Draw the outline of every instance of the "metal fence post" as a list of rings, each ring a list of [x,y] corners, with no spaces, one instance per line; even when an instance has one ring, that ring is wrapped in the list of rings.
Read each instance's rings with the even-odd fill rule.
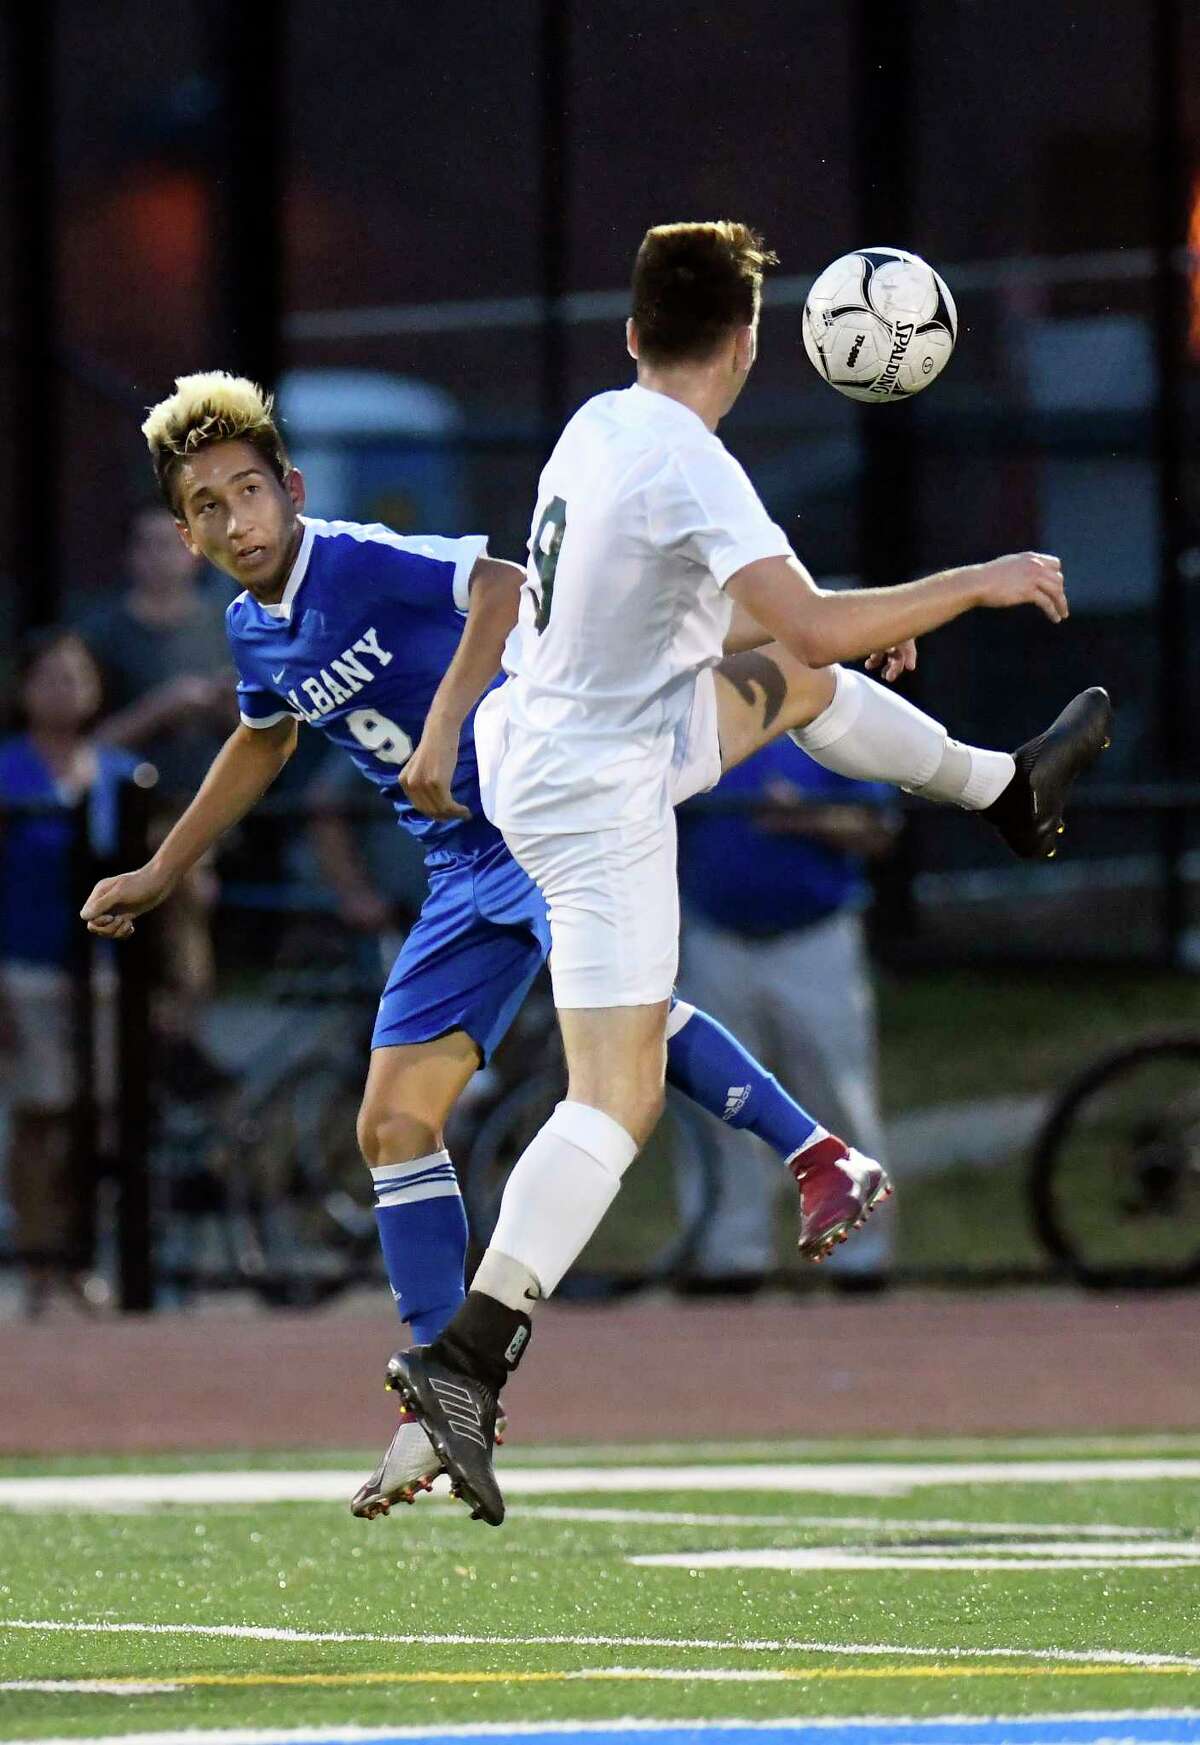
[[[12,526],[9,562],[22,573],[26,584],[16,595],[24,627],[52,623],[58,614],[60,573],[59,532],[60,519],[61,388],[55,351],[57,310],[54,61],[57,3],[48,0],[38,8],[16,5],[4,8],[3,29],[11,68],[6,126],[9,150],[9,233],[6,237],[6,265],[13,278],[13,327],[9,359],[14,403],[6,410],[21,439],[12,442],[11,509],[5,513]]]
[[[86,1209],[76,1234],[81,1252],[70,1257],[71,1266],[90,1267],[95,1259],[97,1167],[99,1161],[95,1039],[94,939],[78,921],[71,936],[71,1033],[75,1088],[71,1119],[70,1167],[76,1189],[76,1203]],[[96,881],[97,871],[90,838],[90,794],[84,793],[71,810],[71,882],[76,912],[82,906]]]
[[[122,1311],[135,1312],[153,1309],[155,1293],[151,1187],[149,1156],[152,1108],[151,955],[148,929],[138,925],[130,938],[122,942],[116,955],[119,968],[118,1010],[117,1175],[118,1189],[117,1238],[118,1297]],[[157,776],[150,766],[142,766],[122,788],[120,798],[120,865],[137,867],[146,860],[151,791]]]
[[[1158,479],[1159,541],[1159,582],[1157,604],[1159,733],[1163,769],[1169,780],[1182,780],[1188,772],[1191,652],[1182,558],[1187,542],[1187,511],[1185,505],[1186,408],[1184,398],[1187,375],[1185,281],[1176,258],[1187,237],[1187,193],[1181,111],[1180,58],[1183,52],[1178,0],[1156,0],[1152,13],[1151,196],[1153,213],[1155,268],[1153,302],[1156,378],[1153,445]],[[1161,952],[1166,965],[1177,964],[1186,920],[1186,892],[1182,866],[1187,826],[1182,812],[1164,811],[1158,833],[1161,901]]]
[[[859,0],[854,15],[852,101],[854,107],[857,214],[862,243],[909,246],[913,204],[913,91],[916,72],[912,50],[912,21],[901,6],[882,28],[876,0]],[[883,587],[911,580],[918,564],[917,498],[921,464],[919,412],[910,404],[856,407],[863,470],[857,491],[859,566],[864,587]],[[921,921],[912,884],[919,865],[912,828],[904,830],[888,857],[871,874],[875,890],[874,925],[880,937],[914,939]],[[906,693],[919,697],[921,682],[916,674],[905,685]]]

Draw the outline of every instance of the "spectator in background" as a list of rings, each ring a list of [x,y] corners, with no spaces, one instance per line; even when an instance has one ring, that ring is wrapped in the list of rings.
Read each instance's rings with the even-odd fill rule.
[[[160,792],[167,798],[191,796],[235,721],[234,678],[225,629],[226,592],[181,543],[170,511],[160,502],[138,506],[129,516],[124,553],[125,587],[92,607],[80,621],[80,629],[100,662],[109,713],[101,730],[105,742],[134,750],[158,769]]]
[[[159,803],[152,830],[159,841],[196,788],[236,720],[235,680],[225,628],[226,588],[182,545],[170,510],[158,499],[136,507],[128,518],[123,559],[124,587],[89,609],[79,626],[100,663],[109,711],[97,734],[105,743],[132,751],[157,768]],[[210,866],[200,866],[182,881],[163,911],[161,987],[154,1014],[164,1076],[177,1096],[219,1093],[228,1080],[197,1040],[201,1016],[212,995],[215,975],[211,930],[216,883]]]
[[[0,1071],[9,1107],[7,1182],[18,1251],[43,1256],[25,1268],[28,1310],[38,1313],[61,1285],[83,1306],[102,1306],[108,1295],[102,1281],[90,1275],[94,1184],[73,1145],[73,1108],[79,1091],[73,1041],[72,961],[77,957],[79,892],[75,889],[72,822],[66,811],[87,795],[91,847],[100,855],[116,850],[119,785],[136,764],[130,754],[99,742],[89,731],[101,705],[101,674],[84,641],[74,631],[58,629],[37,634],[21,652],[16,688],[24,729],[0,743],[0,804],[62,808],[62,814],[12,812],[0,819]],[[106,958],[96,955],[93,979],[93,1028],[96,1051],[96,1088],[102,1114],[113,1101],[114,977]]]
[[[822,1124],[886,1165],[886,1151],[878,1101],[874,997],[861,917],[869,895],[863,862],[890,849],[898,827],[891,789],[850,780],[822,768],[785,740],[768,747],[721,778],[715,808],[685,807],[680,813],[680,883],[684,917],[681,994],[722,1021],[761,1060],[792,1087]],[[691,1294],[750,1294],[776,1266],[775,1206],[785,1175],[776,1156],[747,1135],[723,1129],[717,1134],[717,1194],[684,1288]],[[891,1254],[891,1208],[881,1207],[856,1240],[826,1263],[838,1284],[869,1289],[885,1283]],[[719,809],[738,800],[746,810]]]

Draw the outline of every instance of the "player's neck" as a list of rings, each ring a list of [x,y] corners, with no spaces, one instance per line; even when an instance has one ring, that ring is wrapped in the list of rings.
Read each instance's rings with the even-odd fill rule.
[[[304,534],[303,523],[297,518],[288,542],[287,553],[279,570],[273,580],[257,585],[247,584],[248,590],[259,605],[277,605],[282,599],[298,557]]]
[[[638,363],[638,386],[663,395],[687,407],[696,414],[710,431],[714,432],[729,407],[729,385],[723,374],[719,380],[711,367],[705,365],[670,369]]]

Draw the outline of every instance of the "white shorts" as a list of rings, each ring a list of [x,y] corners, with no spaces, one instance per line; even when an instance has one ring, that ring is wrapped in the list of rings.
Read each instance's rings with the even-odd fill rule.
[[[668,807],[658,815],[598,831],[534,835],[505,831],[505,841],[518,862],[539,886],[546,900],[552,941],[550,968],[556,1008],[648,1005],[670,998],[678,967],[679,915],[674,812]]]
[[[516,860],[541,888],[547,902],[552,940],[550,968],[556,1007],[563,1009],[655,1004],[670,998],[679,966],[679,912],[674,805],[714,785],[721,775],[713,672],[707,669],[698,674],[691,709],[678,734],[668,782],[655,812],[604,829],[553,834],[504,831],[505,839]]]

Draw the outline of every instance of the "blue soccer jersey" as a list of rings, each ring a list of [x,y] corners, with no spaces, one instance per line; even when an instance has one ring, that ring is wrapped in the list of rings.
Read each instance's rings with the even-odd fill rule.
[[[302,518],[303,540],[280,602],[265,606],[245,592],[228,607],[227,627],[239,678],[238,695],[241,718],[248,727],[262,728],[289,717],[306,721],[347,752],[368,779],[388,793],[404,826],[430,847],[451,847],[469,831],[462,821],[432,820],[413,808],[398,781],[399,772],[421,737],[430,703],[462,636],[472,567],[486,551],[485,537],[401,536],[383,526]],[[462,730],[452,795],[473,814],[470,838],[478,843],[481,829],[500,839],[483,818],[479,795],[472,712]]]
[[[390,796],[400,824],[424,842],[430,891],[393,969],[380,1004],[372,1046],[411,1046],[460,1029],[473,1039],[486,1060],[505,1032],[550,948],[545,901],[481,811],[472,713],[463,726],[452,795],[473,814],[469,820],[433,820],[412,807],[397,777],[421,737],[429,706],[463,634],[472,568],[487,548],[484,537],[401,536],[382,526],[304,519],[301,547],[279,603],[264,606],[244,592],[228,607],[227,626],[236,667],[241,718],[248,727],[263,728],[290,717],[308,722],[349,754],[365,777]]]

